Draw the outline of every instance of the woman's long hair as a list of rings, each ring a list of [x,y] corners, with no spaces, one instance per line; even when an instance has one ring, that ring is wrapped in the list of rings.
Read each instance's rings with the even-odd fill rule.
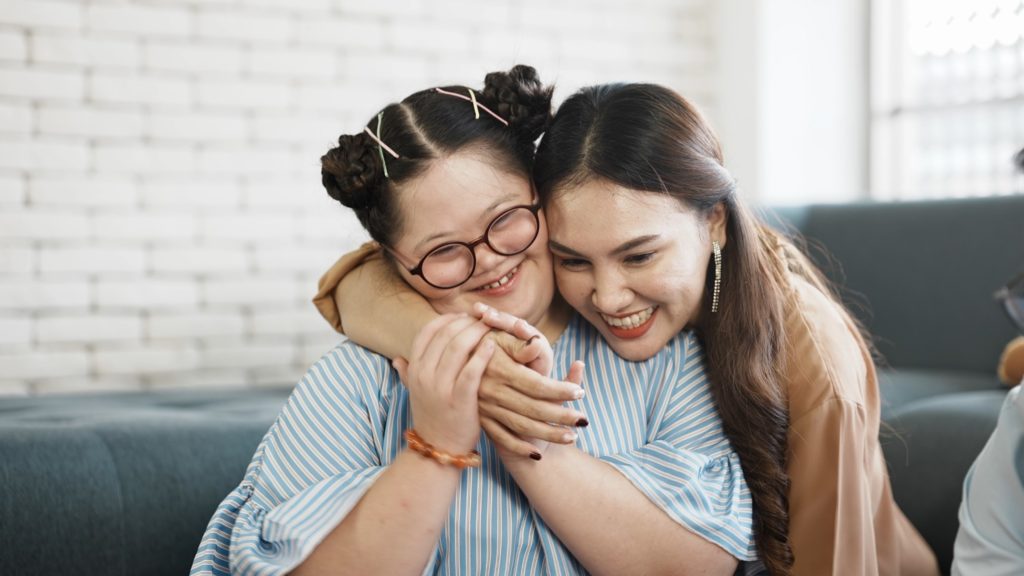
[[[591,180],[604,180],[629,189],[669,195],[706,218],[718,203],[725,207],[727,240],[722,250],[722,278],[719,311],[711,313],[714,272],[709,270],[697,331],[704,343],[712,390],[725,431],[739,456],[753,498],[755,535],[760,558],[773,575],[788,575],[794,561],[788,535],[788,501],[789,479],[786,472],[788,403],[784,381],[785,341],[786,263],[777,256],[789,244],[755,219],[737,196],[735,180],[724,167],[719,141],[696,109],[680,95],[664,87],[647,84],[614,84],[584,88],[562,104],[539,147],[534,166],[534,177],[542,202]]]

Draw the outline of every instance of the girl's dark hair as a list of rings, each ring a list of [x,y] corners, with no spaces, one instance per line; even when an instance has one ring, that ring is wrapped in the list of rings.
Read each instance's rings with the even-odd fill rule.
[[[399,103],[390,104],[372,116],[366,127],[376,135],[379,126],[380,140],[400,156],[397,160],[385,150],[381,152],[376,141],[364,131],[340,136],[337,145],[322,156],[322,182],[330,197],[353,210],[373,239],[388,246],[399,233],[402,225],[396,192],[402,184],[422,173],[431,161],[453,154],[469,146],[476,148],[502,169],[529,178],[537,139],[551,121],[551,87],[545,87],[532,67],[519,65],[506,72],[494,72],[486,76],[483,89],[474,93],[478,102],[496,113],[508,122],[508,127],[482,110],[476,119],[472,102],[437,92],[432,88],[414,93]],[[445,86],[444,90],[470,96],[470,89],[463,86]]]
[[[782,379],[785,360],[786,265],[779,257],[783,240],[757,221],[738,198],[736,183],[724,166],[719,141],[696,109],[683,97],[664,87],[647,84],[615,84],[587,87],[564,101],[541,143],[534,163],[534,179],[542,201],[592,180],[604,180],[629,189],[669,195],[706,218],[717,204],[725,206],[727,241],[722,251],[722,276],[719,312],[710,312],[714,274],[710,266],[697,331],[704,342],[712,389],[725,431],[740,458],[755,506],[755,535],[760,558],[772,574],[789,574],[794,560],[788,536],[788,501],[789,479],[786,470],[788,411],[786,387]]]

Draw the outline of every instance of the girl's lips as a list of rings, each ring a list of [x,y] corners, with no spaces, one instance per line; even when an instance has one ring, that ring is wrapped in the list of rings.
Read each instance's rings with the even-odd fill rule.
[[[614,326],[605,321],[605,325],[611,334],[621,339],[635,339],[641,337],[647,333],[652,326],[659,308],[655,308],[646,321],[639,325],[634,327],[624,327]]]

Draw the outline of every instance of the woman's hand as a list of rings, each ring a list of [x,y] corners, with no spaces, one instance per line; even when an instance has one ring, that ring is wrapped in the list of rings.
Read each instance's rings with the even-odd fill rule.
[[[393,363],[410,393],[413,425],[424,440],[441,450],[456,454],[468,452],[475,447],[479,438],[480,422],[478,407],[478,392],[482,376],[496,347],[491,340],[481,341],[490,330],[486,325],[467,315],[444,315],[428,323],[415,338],[410,359],[396,358]]]
[[[490,335],[499,346],[488,366],[479,390],[481,423],[484,430],[500,450],[520,456],[538,459],[548,443],[571,444],[577,439],[574,428],[590,424],[583,413],[562,403],[582,398],[581,378],[577,377],[575,381],[560,381],[549,377],[553,361],[553,352],[548,341],[541,332],[525,321],[478,304],[473,311],[497,330]]]
[[[539,461],[550,443],[563,444],[572,444],[576,439],[575,427],[585,426],[589,423],[582,413],[563,405],[557,400],[540,400],[523,395],[507,384],[502,384],[506,379],[500,376],[494,385],[485,374],[480,391],[481,426],[494,444],[501,458],[507,462],[509,457],[528,457]],[[582,397],[583,362],[575,361],[565,382],[545,378],[537,390],[554,391],[563,387],[575,388],[579,390],[577,397]],[[514,369],[530,371],[507,356],[502,349],[497,349],[488,369],[508,361]],[[484,399],[485,387],[491,388],[495,394],[509,398],[505,403],[509,406],[515,406],[516,410],[504,407],[499,403]],[[563,425],[551,424],[558,419],[562,421]]]

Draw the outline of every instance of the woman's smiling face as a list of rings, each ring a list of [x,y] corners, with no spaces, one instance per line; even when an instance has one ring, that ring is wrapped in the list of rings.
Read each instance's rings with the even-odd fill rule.
[[[402,185],[400,193],[401,230],[391,249],[402,277],[428,300],[439,313],[470,312],[474,303],[481,302],[538,324],[547,312],[554,294],[551,260],[547,247],[547,231],[543,212],[538,213],[539,229],[536,238],[524,252],[510,256],[497,254],[485,241],[475,246],[476,266],[466,283],[452,288],[440,289],[430,285],[420,276],[409,273],[426,254],[446,243],[454,242],[468,243],[483,236],[494,219],[513,206],[531,205],[537,201],[528,178],[498,168],[481,152],[464,150],[450,156],[434,161],[423,174]]]
[[[665,194],[631,190],[603,180],[590,180],[582,185],[556,193],[548,204],[549,245],[553,254],[558,288],[566,301],[596,327],[619,355],[630,360],[643,360],[657,353],[682,329],[697,322],[701,308],[713,240],[725,245],[725,211],[719,204],[705,217]]]

